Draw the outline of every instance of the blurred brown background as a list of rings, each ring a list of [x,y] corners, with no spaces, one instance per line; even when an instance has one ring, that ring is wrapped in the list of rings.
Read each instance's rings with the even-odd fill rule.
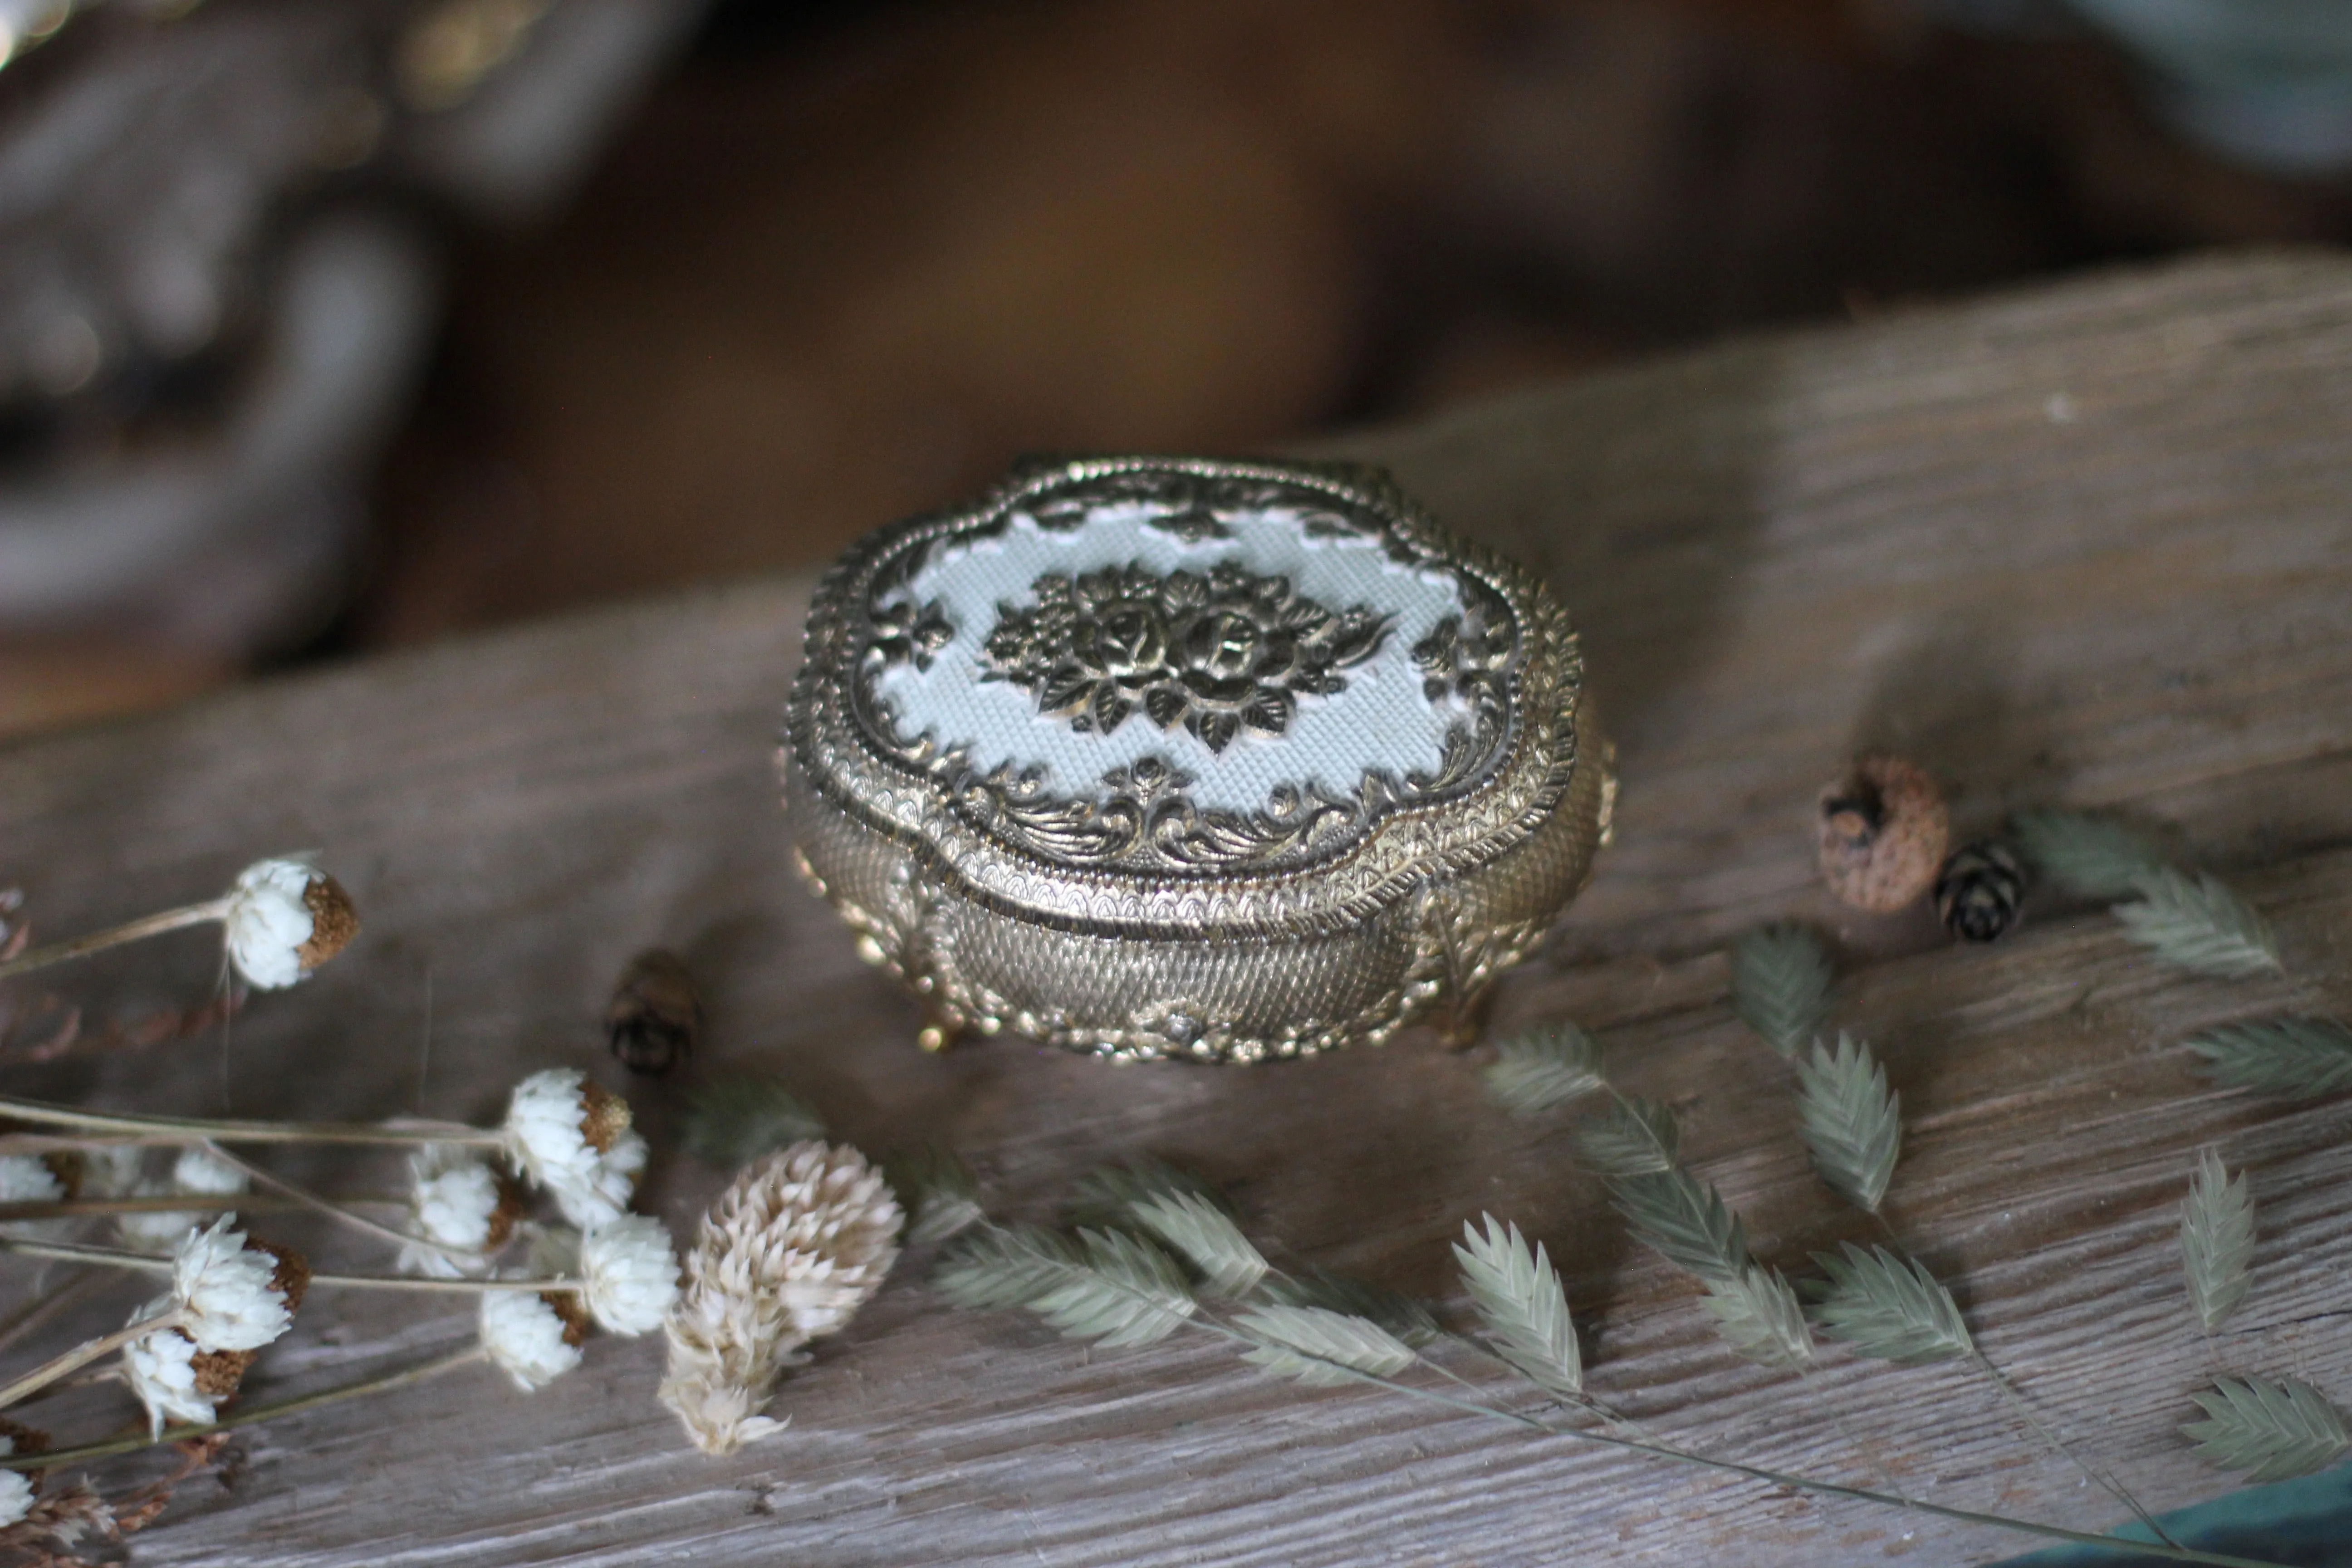
[[[1742,329],[1861,317],[2077,268],[2210,246],[2338,241],[2352,232],[2352,184],[2327,172],[2258,168],[2192,145],[2152,110],[2147,75],[2113,43],[2056,7],[1885,0],[1108,0],[801,5],[729,0],[698,16],[559,206],[519,224],[434,208],[446,298],[420,380],[369,483],[368,522],[329,603],[277,647],[194,654],[105,624],[0,642],[0,726],[21,730],[142,706],[260,666],[397,645],[703,579],[816,563],[865,529],[971,492],[1023,449],[1261,449],[1348,423],[1407,419],[1508,388]]]

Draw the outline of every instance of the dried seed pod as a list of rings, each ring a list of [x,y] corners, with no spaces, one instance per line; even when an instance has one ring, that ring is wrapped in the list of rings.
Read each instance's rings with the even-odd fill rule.
[[[683,962],[672,952],[656,949],[641,953],[631,963],[614,994],[605,1018],[611,1051],[631,1072],[652,1076],[667,1073],[691,1055],[701,1027],[702,1012],[698,991]]]
[[[1923,770],[1898,757],[1873,756],[1859,761],[1847,779],[1824,790],[1821,796],[1819,835],[1820,866],[1826,883],[1840,900],[1875,914],[1900,910],[1930,889],[1948,845],[1948,818],[1939,790]]]
[[[1989,942],[2006,933],[2015,923],[2026,884],[2025,873],[2017,855],[1999,840],[1980,840],[1957,850],[1945,863],[1935,882],[1934,896],[1939,918],[1948,930],[1969,942]]]

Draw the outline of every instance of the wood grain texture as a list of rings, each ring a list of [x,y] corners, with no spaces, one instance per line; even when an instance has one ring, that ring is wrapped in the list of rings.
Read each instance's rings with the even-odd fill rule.
[[[1738,344],[1344,445],[1394,469],[1444,516],[1549,573],[1577,610],[1622,753],[1619,839],[1543,957],[1504,984],[1496,1026],[1573,1016],[1601,1031],[1622,1086],[1675,1106],[1693,1162],[1746,1213],[1759,1253],[1790,1267],[1833,1238],[1869,1237],[1811,1177],[1794,1136],[1788,1069],[1730,1018],[1721,942],[1767,916],[1812,920],[1841,940],[1837,1017],[1876,1041],[1904,1099],[1909,1142],[1888,1204],[1894,1227],[1960,1292],[1983,1344],[2049,1419],[2159,1507],[2223,1490],[2172,1433],[2215,1366],[2304,1375],[2352,1398],[2352,1337],[2335,1318],[2352,1227],[2346,1103],[2279,1107],[2202,1088],[2176,1043],[2200,1024],[2285,1006],[2352,1009],[2352,263],[2304,256],[2202,262],[1836,331]],[[933,1060],[912,1050],[915,1015],[790,876],[769,758],[807,584],[751,584],[264,685],[158,719],[0,752],[0,870],[57,935],[211,891],[256,854],[314,847],[361,901],[366,933],[309,986],[252,1005],[230,1037],[78,1051],[48,1063],[0,1056],[12,1089],[127,1106],[368,1118],[404,1110],[488,1118],[522,1071],[571,1062],[620,1084],[595,1033],[606,991],[639,947],[677,946],[708,984],[709,1067],[782,1070],[863,1147],[940,1140],[970,1153],[1005,1212],[1041,1216],[1084,1169],[1147,1149],[1229,1183],[1251,1230],[1315,1261],[1433,1295],[1451,1292],[1447,1238],[1480,1210],[1517,1218],[1564,1261],[1599,1392],[1675,1440],[1866,1485],[1870,1452],[1922,1496],[2096,1529],[2118,1516],[1958,1369],[1884,1369],[1830,1352],[1809,1389],[1735,1363],[1711,1341],[1686,1284],[1632,1249],[1552,1121],[1515,1122],[1484,1101],[1475,1068],[1424,1040],[1276,1068],[1114,1068],[1000,1039]],[[1307,1393],[1262,1381],[1205,1339],[1093,1354],[1020,1319],[947,1311],[911,1268],[786,1387],[787,1435],[724,1462],[694,1456],[654,1402],[656,1346],[600,1340],[583,1372],[526,1399],[484,1372],[251,1431],[235,1487],[191,1489],[137,1549],[146,1563],[1426,1564],[1972,1562],[2027,1544],[1929,1521],[1774,1495],[1348,1390]],[[2037,896],[2021,933],[1984,952],[1944,948],[1925,913],[1872,921],[1829,906],[1811,874],[1811,801],[1857,744],[1896,744],[1949,780],[1964,831],[2025,803],[2123,805],[2239,882],[2279,925],[2294,981],[2191,982],[2154,968],[2105,916]],[[2263,1219],[2253,1300],[2210,1347],[2192,1328],[2178,1279],[2177,1209],[2201,1144],[2252,1170]],[[256,1373],[257,1395],[318,1385],[467,1339],[463,1308],[322,1300]],[[194,936],[58,978],[95,1038],[109,1016],[203,998],[217,961]],[[668,1152],[678,1084],[632,1091],[657,1152],[648,1202],[683,1231],[719,1177]],[[102,1393],[45,1408],[78,1432],[121,1419]],[[272,1221],[330,1256],[351,1247]]]

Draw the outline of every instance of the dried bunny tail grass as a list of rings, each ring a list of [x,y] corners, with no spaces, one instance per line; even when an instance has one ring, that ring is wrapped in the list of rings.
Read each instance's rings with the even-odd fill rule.
[[[780,1429],[782,1424],[759,1414],[793,1353],[805,1341],[842,1329],[879,1286],[896,1258],[904,1213],[881,1174],[854,1148],[809,1141],[761,1158],[741,1171],[704,1217],[686,1265],[687,1284],[664,1324],[671,1352],[660,1397],[680,1418],[689,1436],[705,1453],[721,1455]]]

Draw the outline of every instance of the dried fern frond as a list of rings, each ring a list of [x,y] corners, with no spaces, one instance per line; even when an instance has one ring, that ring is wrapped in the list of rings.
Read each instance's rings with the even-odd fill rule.
[[[1591,1036],[1572,1023],[1562,1023],[1501,1041],[1497,1047],[1497,1059],[1484,1074],[1491,1098],[1516,1114],[1533,1116],[1603,1088],[1600,1047]]]
[[[2285,1018],[2218,1026],[2187,1041],[2188,1047],[2204,1058],[2207,1076],[2231,1088],[2292,1098],[2310,1098],[2352,1089],[2352,1028],[2326,1018]]]
[[[1780,1271],[1751,1264],[1727,1279],[1711,1280],[1702,1304],[1715,1320],[1719,1336],[1739,1355],[1760,1365],[1790,1371],[1811,1361],[1812,1347],[1804,1312],[1792,1288]]]
[[[1595,1173],[1612,1181],[1673,1170],[1678,1151],[1678,1127],[1671,1111],[1662,1103],[1640,1098],[1615,1100],[1601,1113],[1579,1124],[1573,1131],[1579,1155]]]
[[[1141,1155],[1117,1165],[1100,1167],[1081,1177],[1074,1186],[1065,1209],[1065,1219],[1073,1226],[1099,1228],[1131,1226],[1133,1206],[1167,1195],[1190,1194],[1202,1197],[1219,1209],[1229,1209],[1229,1203],[1214,1184],[1197,1174],[1153,1156]]]
[[[2224,1378],[2219,1379],[2212,1390],[2191,1394],[2209,1419],[2185,1424],[2179,1430],[2196,1444],[2198,1456],[2217,1468],[2245,1472],[2249,1483],[2278,1481],[2309,1474],[2329,1466],[2352,1445],[2340,1413],[2315,1388],[2298,1380],[2276,1383],[2256,1378]]]
[[[1827,1282],[1811,1282],[1809,1289],[1817,1298],[1810,1314],[1825,1335],[1850,1344],[1862,1354],[1906,1364],[1920,1364],[1973,1353],[1973,1340],[1950,1293],[1918,1263],[1875,1246],[1866,1251],[1852,1243],[1843,1243],[1838,1253],[1814,1253],[1814,1260],[1830,1276]]]
[[[2250,1266],[2254,1245],[2254,1214],[2247,1179],[2242,1173],[2232,1182],[2217,1153],[2203,1150],[2183,1211],[2182,1240],[2187,1284],[2191,1305],[2205,1330],[2213,1330],[2242,1302],[2251,1284]]]
[[[1876,1213],[1891,1179],[1900,1152],[1899,1097],[1890,1092],[1885,1072],[1867,1047],[1841,1031],[1833,1052],[1815,1041],[1809,1059],[1798,1061],[1800,1130],[1822,1176],[1833,1190],[1866,1212]]]
[[[1421,1301],[1386,1288],[1309,1266],[1282,1276],[1271,1276],[1259,1287],[1259,1298],[1278,1305],[1318,1308],[1374,1321],[1407,1344],[1418,1347],[1442,1337],[1444,1331],[1429,1308]]]
[[[1639,1239],[1678,1267],[1709,1282],[1732,1279],[1750,1261],[1742,1221],[1726,1206],[1717,1190],[1678,1167],[1664,1172],[1630,1176],[1612,1183],[1612,1205],[1629,1223]]]
[[[1210,1294],[1230,1299],[1244,1296],[1267,1275],[1269,1264],[1224,1212],[1198,1193],[1169,1193],[1130,1205],[1130,1215],[1147,1230],[1193,1265],[1199,1271]]]
[[[1542,1388],[1569,1397],[1580,1394],[1582,1373],[1580,1350],[1560,1280],[1540,1245],[1531,1248],[1515,1224],[1507,1226],[1486,1214],[1484,1232],[1465,1221],[1463,1240],[1453,1247],[1464,1281],[1500,1355]]]
[[[1748,932],[1735,945],[1731,957],[1734,1012],[1782,1057],[1792,1058],[1819,1032],[1827,1015],[1827,994],[1832,975],[1827,955],[1817,935],[1803,927],[1782,923]]]
[[[1025,1307],[1084,1271],[1083,1254],[1066,1237],[1035,1226],[987,1225],[962,1237],[938,1262],[931,1276],[931,1285],[956,1305],[981,1310],[1005,1310]]]
[[[945,1241],[985,1219],[976,1176],[953,1151],[939,1146],[926,1146],[892,1154],[884,1163],[884,1175],[908,1217],[905,1243],[913,1247]]]
[[[1152,1343],[1181,1328],[1197,1307],[1177,1262],[1151,1244],[1123,1231],[1082,1230],[1083,1258],[1079,1268],[1026,1304],[1067,1337],[1092,1340],[1114,1348]]]
[[[713,1078],[690,1091],[680,1123],[680,1141],[688,1152],[714,1164],[735,1167],[796,1142],[824,1138],[827,1132],[820,1116],[790,1090],[781,1077],[764,1074],[736,1073]]]
[[[2165,857],[2142,836],[2110,819],[2060,810],[2037,810],[2018,814],[2012,825],[2026,859],[2045,877],[2078,897],[2112,900],[2137,893],[2142,879],[2167,868]]]
[[[2236,894],[2209,875],[2200,873],[2194,880],[2178,871],[2164,868],[2138,882],[2139,900],[2117,905],[2113,912],[2124,922],[2131,937],[2164,963],[2191,972],[2222,977],[2243,977],[2283,970],[2274,937],[2263,919]]]
[[[1319,1308],[1275,1305],[1256,1308],[1236,1316],[1234,1326],[1258,1342],[1242,1359],[1266,1371],[1317,1386],[1355,1382],[1349,1371],[1381,1377],[1391,1376],[1413,1363],[1415,1352],[1372,1321]]]

